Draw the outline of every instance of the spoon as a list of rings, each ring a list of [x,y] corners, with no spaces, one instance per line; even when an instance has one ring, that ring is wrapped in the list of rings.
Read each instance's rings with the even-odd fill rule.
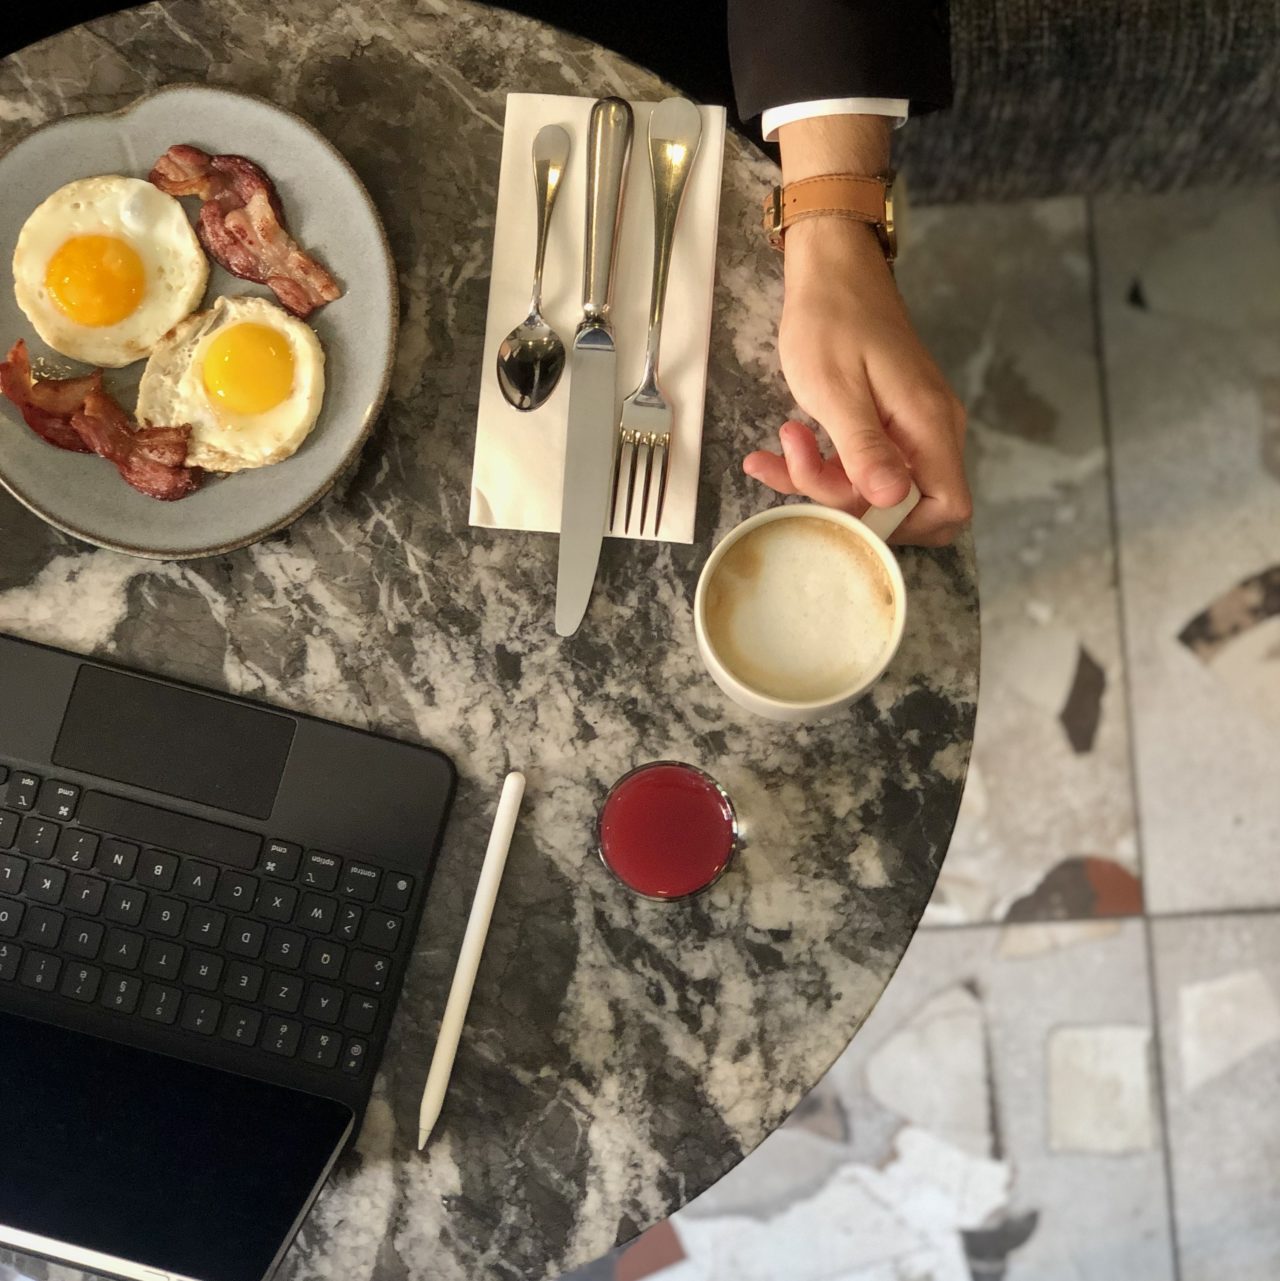
[[[504,398],[517,410],[530,412],[546,402],[558,383],[566,364],[566,349],[563,341],[541,315],[542,278],[548,228],[570,149],[569,134],[559,125],[546,125],[535,136],[532,152],[537,205],[539,216],[536,245],[534,277],[529,314],[502,341],[497,354],[497,376]]]

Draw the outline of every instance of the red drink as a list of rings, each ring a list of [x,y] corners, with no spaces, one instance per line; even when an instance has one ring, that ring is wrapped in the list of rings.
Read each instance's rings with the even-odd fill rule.
[[[733,808],[727,796],[710,776],[684,763],[657,762],[639,767],[623,777],[611,788],[600,813],[598,835],[602,862],[622,883],[645,897],[667,900],[685,897],[711,885],[726,868],[736,848],[737,826]]]

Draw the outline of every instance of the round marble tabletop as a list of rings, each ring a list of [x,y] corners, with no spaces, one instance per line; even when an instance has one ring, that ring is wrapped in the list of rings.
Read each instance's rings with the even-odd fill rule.
[[[184,0],[148,5],[55,37],[0,63],[0,146],[51,117],[117,108],[160,83],[190,80],[237,87],[282,102],[318,126],[356,167],[383,213],[400,273],[401,335],[389,403],[358,464],[326,499],[283,534],[219,559],[165,565],[87,548],[49,529],[6,496],[0,498],[0,626],[9,632],[439,746],[457,761],[461,783],[393,1032],[361,1137],[308,1218],[283,1270],[289,1276],[543,1279],[603,1252],[704,1190],[781,1122],[865,1020],[912,937],[949,843],[969,754],[979,673],[973,546],[902,555],[913,606],[904,646],[876,692],[838,721],[799,729],[752,719],[728,703],[700,668],[689,609],[698,570],[715,538],[768,500],[739,470],[740,455],[779,424],[790,406],[772,342],[781,272],[757,231],[757,194],[773,176],[769,163],[738,137],[728,139],[697,541],[692,547],[606,543],[592,611],[576,638],[554,636],[555,538],[469,529],[468,492],[504,94],[516,90],[665,97],[655,76],[557,30],[461,0],[301,0],[287,5]],[[709,894],[678,905],[655,905],[622,892],[591,852],[592,818],[609,783],[635,764],[669,756],[704,766],[733,794],[747,833],[741,858]],[[503,771],[524,769],[529,790],[445,1109],[426,1152],[414,1150],[417,1103]]]

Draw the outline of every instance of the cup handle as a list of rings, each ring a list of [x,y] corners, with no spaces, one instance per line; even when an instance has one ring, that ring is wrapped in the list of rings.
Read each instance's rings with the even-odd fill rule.
[[[921,493],[913,480],[907,496],[898,504],[888,508],[871,508],[860,518],[863,524],[883,540],[887,540],[921,500]]]

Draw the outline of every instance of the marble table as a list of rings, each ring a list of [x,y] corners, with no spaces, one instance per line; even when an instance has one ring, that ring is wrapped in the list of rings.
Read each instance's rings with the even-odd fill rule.
[[[0,627],[13,633],[440,746],[457,760],[461,785],[385,1062],[361,1137],[308,1220],[283,1270],[289,1278],[547,1278],[603,1252],[702,1191],[775,1128],[834,1060],[872,1008],[913,934],[947,848],[969,755],[979,668],[973,547],[903,554],[913,609],[903,649],[876,692],[839,721],[796,730],[739,714],[703,673],[694,649],[690,604],[698,570],[716,536],[767,502],[737,466],[742,453],[776,426],[790,406],[772,343],[781,272],[756,231],[757,196],[771,167],[741,138],[728,141],[698,534],[693,547],[608,543],[587,624],[567,642],[552,633],[555,539],[469,529],[466,509],[504,96],[508,89],[665,97],[655,76],[559,31],[460,0],[297,0],[293,3],[182,2],[148,5],[54,38],[0,64],[0,145],[62,113],[109,110],[166,81],[205,81],[265,94],[311,119],[354,163],[384,215],[399,268],[403,324],[390,401],[359,463],[318,507],[266,543],[217,559],[164,565],[88,548],[50,530],[6,496],[0,499]],[[709,769],[735,797],[747,834],[740,861],[707,895],[671,907],[621,892],[591,852],[592,818],[608,784],[637,762],[676,756]],[[447,1105],[428,1151],[415,1152],[416,1105],[502,774],[518,765],[530,786]]]

